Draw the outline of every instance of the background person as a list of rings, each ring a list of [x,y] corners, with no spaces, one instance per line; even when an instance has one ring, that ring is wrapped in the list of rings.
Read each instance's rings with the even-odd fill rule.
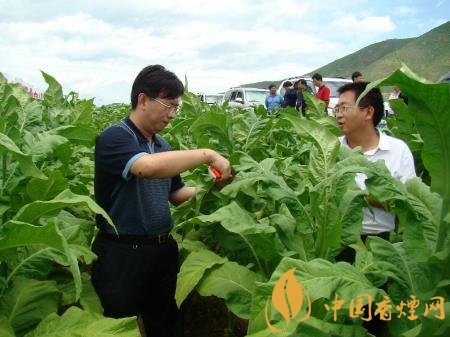
[[[301,106],[301,111],[304,117],[306,115],[307,103],[306,105],[305,97],[305,93],[307,92],[313,95],[314,95],[313,91],[310,86],[309,87],[305,79],[300,79],[297,85],[299,92],[298,106]]]
[[[293,107],[295,108],[298,98],[299,95],[298,92],[290,81],[286,81],[283,85],[283,87],[285,90],[285,92],[283,100],[282,107]]]
[[[268,96],[266,97],[265,102],[265,106],[269,113],[273,111],[272,110],[277,108],[281,108],[283,103],[283,97],[275,91],[277,90],[275,84],[269,84],[268,88],[270,92]]]
[[[353,72],[352,77],[351,75],[352,80],[354,83],[358,82],[362,82],[364,81],[362,73],[358,71],[354,71],[356,72]]]
[[[322,74],[321,76],[319,73],[315,73],[312,77],[313,84],[318,88],[316,95],[317,98],[325,102],[325,107],[324,111],[327,112],[328,107],[330,99],[330,89],[323,82]]]

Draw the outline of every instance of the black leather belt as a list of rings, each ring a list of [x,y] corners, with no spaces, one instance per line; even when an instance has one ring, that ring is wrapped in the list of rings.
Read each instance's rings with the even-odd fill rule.
[[[151,236],[127,235],[121,235],[111,234],[103,232],[98,233],[98,237],[104,238],[112,241],[129,244],[134,245],[148,245],[165,244],[173,240],[173,238],[169,232],[163,233],[157,235]]]

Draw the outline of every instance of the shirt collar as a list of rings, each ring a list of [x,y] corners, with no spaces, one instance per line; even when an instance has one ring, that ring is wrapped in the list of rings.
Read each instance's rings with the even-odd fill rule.
[[[146,143],[150,142],[148,140],[141,132],[129,117],[126,117],[124,120],[125,124],[131,128],[136,135],[139,141],[139,143]],[[161,144],[157,136],[155,135],[153,135],[152,139],[153,143],[157,146],[161,146]]]
[[[389,141],[389,138],[383,133],[376,129],[376,131],[379,136],[379,142],[377,147],[373,149],[364,152],[365,155],[373,155],[379,150],[383,151],[387,151],[391,149],[391,145]],[[342,143],[346,146],[349,147],[347,140],[348,139],[344,136],[342,139]]]

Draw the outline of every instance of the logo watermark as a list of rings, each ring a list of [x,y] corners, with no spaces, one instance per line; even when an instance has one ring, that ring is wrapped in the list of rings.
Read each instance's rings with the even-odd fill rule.
[[[271,298],[267,299],[265,310],[265,318],[268,328],[273,332],[283,332],[292,321],[296,321],[300,323],[308,319],[311,314],[311,300],[305,288],[295,277],[295,268],[291,268],[281,276],[274,286]],[[405,318],[411,321],[418,319],[417,310],[422,302],[414,295],[410,295],[409,299],[402,301],[397,305],[392,302],[389,296],[383,296],[383,300],[379,302],[374,302],[373,297],[368,294],[362,294],[349,301],[349,317],[354,318],[359,318],[364,321],[370,321],[377,316],[379,320],[386,321],[390,321],[395,314],[399,318]],[[431,297],[429,302],[425,303],[425,308],[423,312],[423,317],[433,316],[441,320],[445,319],[445,314],[444,305],[445,301],[444,297],[439,296]],[[329,304],[324,304],[325,309],[333,312],[333,320],[337,322],[338,312],[342,309],[347,300],[339,298],[338,294],[335,294],[335,299]],[[274,308],[284,319],[284,328],[278,328],[271,324],[269,317],[269,308]],[[299,315],[301,311],[303,315]]]

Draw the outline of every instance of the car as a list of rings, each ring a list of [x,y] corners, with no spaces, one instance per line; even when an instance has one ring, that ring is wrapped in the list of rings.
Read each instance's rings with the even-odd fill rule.
[[[212,94],[198,93],[197,95],[202,102],[205,102],[210,105],[215,104],[221,104],[223,100],[223,94]]]
[[[231,88],[225,92],[224,97],[224,102],[228,102],[229,106],[236,107],[247,108],[260,105],[265,105],[265,100],[269,93],[268,89],[253,88],[239,87]]]
[[[338,101],[339,96],[337,90],[343,85],[348,83],[352,83],[352,80],[343,78],[335,77],[323,77],[323,83],[330,88],[330,100],[327,112],[329,116],[334,116],[333,110]],[[283,96],[285,91],[283,85],[287,80],[294,84],[296,82],[301,79],[305,79],[312,92],[316,93],[318,88],[314,86],[313,82],[311,77],[305,76],[296,76],[298,77],[293,77],[285,79],[281,82],[277,92]]]

